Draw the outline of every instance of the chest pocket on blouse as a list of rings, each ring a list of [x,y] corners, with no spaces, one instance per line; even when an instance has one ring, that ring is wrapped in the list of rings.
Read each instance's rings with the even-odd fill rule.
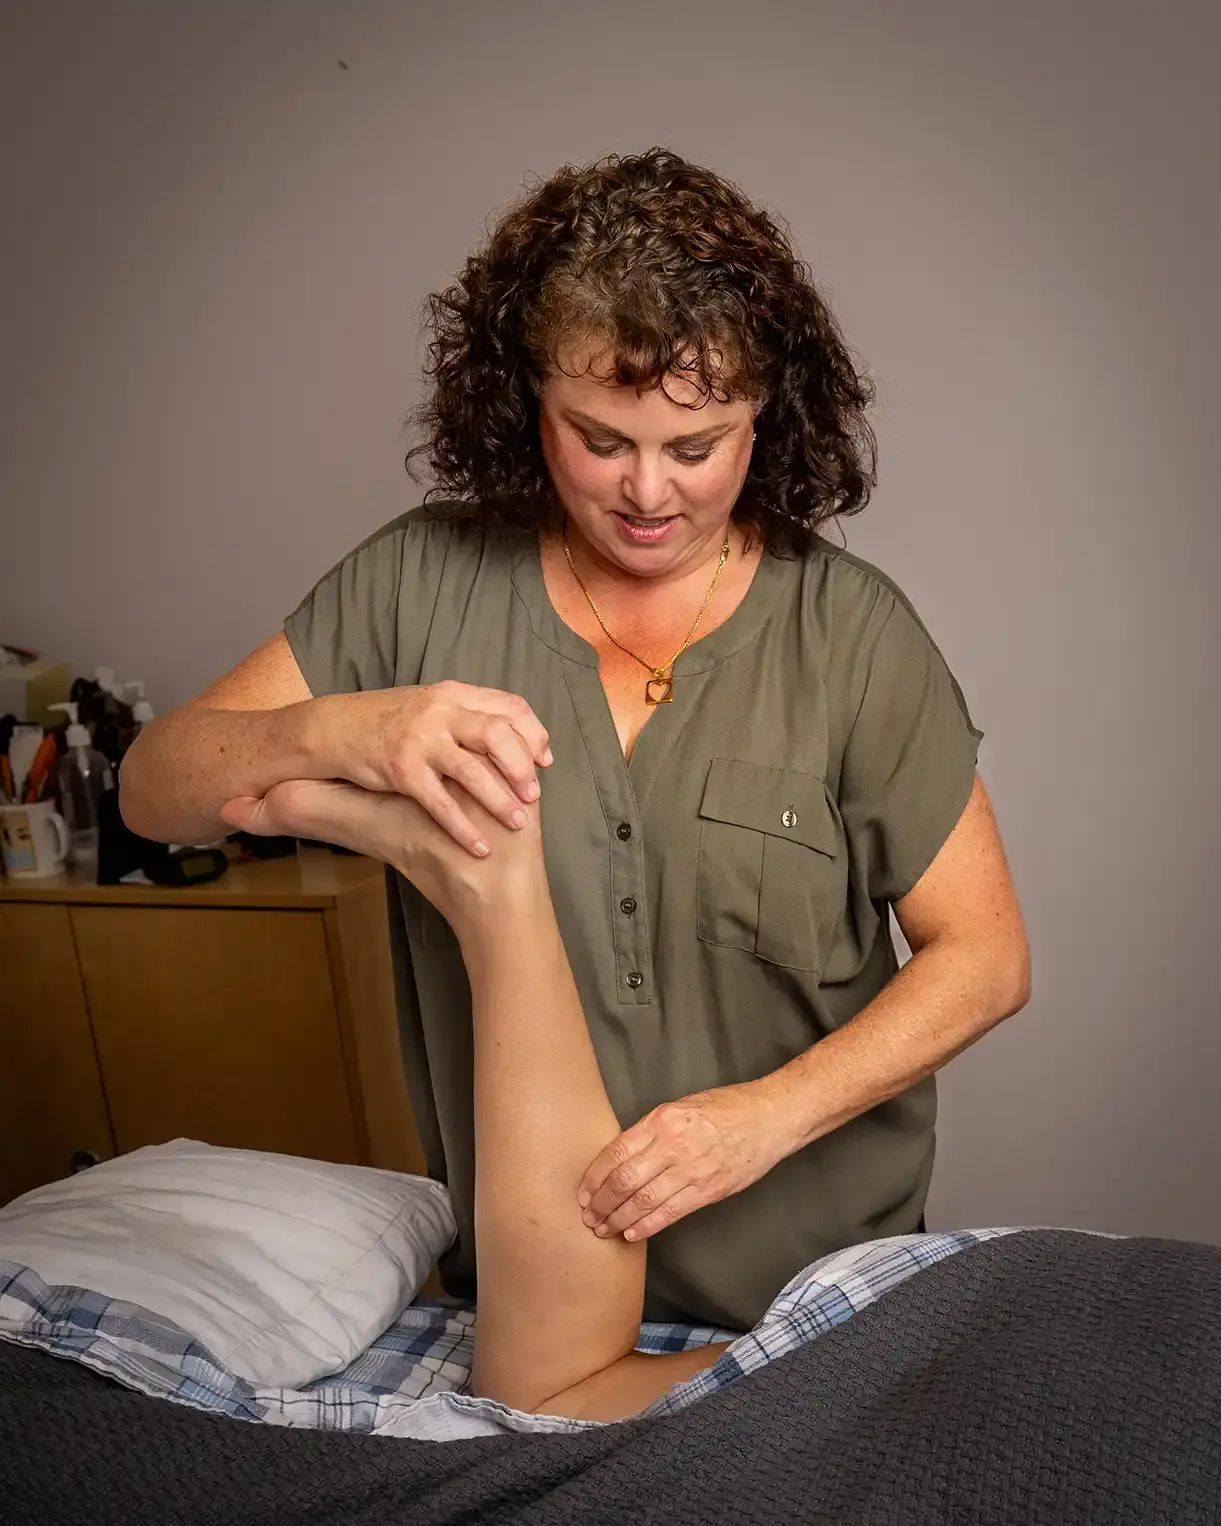
[[[838,917],[838,909],[830,904],[837,880],[837,831],[823,780],[805,772],[716,757],[712,760],[699,812],[701,818],[697,879],[697,934],[709,944],[750,951],[768,962],[799,970],[820,970],[830,922]]]

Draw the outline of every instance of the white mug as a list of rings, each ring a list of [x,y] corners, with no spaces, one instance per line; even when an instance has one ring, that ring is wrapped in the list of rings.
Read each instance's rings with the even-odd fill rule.
[[[56,810],[52,800],[30,804],[0,804],[0,851],[7,874],[14,878],[36,878],[56,874],[63,870],[70,851],[70,838],[64,817]]]

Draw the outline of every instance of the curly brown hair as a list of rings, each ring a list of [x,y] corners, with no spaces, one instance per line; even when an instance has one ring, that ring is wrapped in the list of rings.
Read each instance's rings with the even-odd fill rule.
[[[541,383],[577,340],[597,339],[614,362],[610,380],[645,391],[678,374],[697,384],[701,398],[748,399],[756,409],[756,450],[733,516],[773,550],[803,554],[820,522],[862,510],[876,481],[876,439],[864,414],[875,392],[852,358],[828,305],[778,223],[722,177],[659,147],[636,156],[609,155],[586,167],[565,166],[506,212],[451,287],[428,298],[430,392],[412,417],[424,440],[407,454],[407,468],[424,455],[436,484],[430,493],[477,503],[482,518],[503,530],[525,532],[555,522],[558,504],[542,452],[538,424]]]

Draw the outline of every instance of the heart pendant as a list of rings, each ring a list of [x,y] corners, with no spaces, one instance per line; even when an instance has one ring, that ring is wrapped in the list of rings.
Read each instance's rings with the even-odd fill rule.
[[[673,694],[673,678],[667,677],[665,678],[651,678],[646,684],[645,698],[648,705],[654,705],[672,702]],[[656,685],[661,692],[655,694],[653,691]]]

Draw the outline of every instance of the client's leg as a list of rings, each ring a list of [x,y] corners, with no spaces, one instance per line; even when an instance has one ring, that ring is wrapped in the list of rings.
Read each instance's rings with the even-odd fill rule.
[[[620,1129],[607,1097],[551,903],[541,851],[533,825],[513,844],[489,816],[480,823],[497,851],[519,855],[524,872],[502,879],[458,931],[473,996],[478,1306],[473,1391],[522,1409],[613,1420],[636,1412],[675,1384],[712,1363],[724,1346],[653,1358],[632,1352],[642,1315],[646,1248],[617,1237],[599,1239],[583,1224],[575,1196],[587,1166]]]
[[[521,832],[507,831],[464,790],[447,784],[494,850],[483,862],[466,853],[413,799],[336,781],[296,780],[277,786],[263,799],[264,820],[282,821],[295,833],[343,844],[397,866],[449,918],[461,945],[473,992],[476,1160],[476,1232],[479,1288],[474,1391],[520,1408],[603,1419],[624,1418],[709,1363],[723,1347],[652,1358],[632,1353],[643,1306],[645,1247],[619,1238],[599,1239],[583,1224],[575,1196],[586,1168],[619,1130],[601,1079],[549,896],[536,807]]]

